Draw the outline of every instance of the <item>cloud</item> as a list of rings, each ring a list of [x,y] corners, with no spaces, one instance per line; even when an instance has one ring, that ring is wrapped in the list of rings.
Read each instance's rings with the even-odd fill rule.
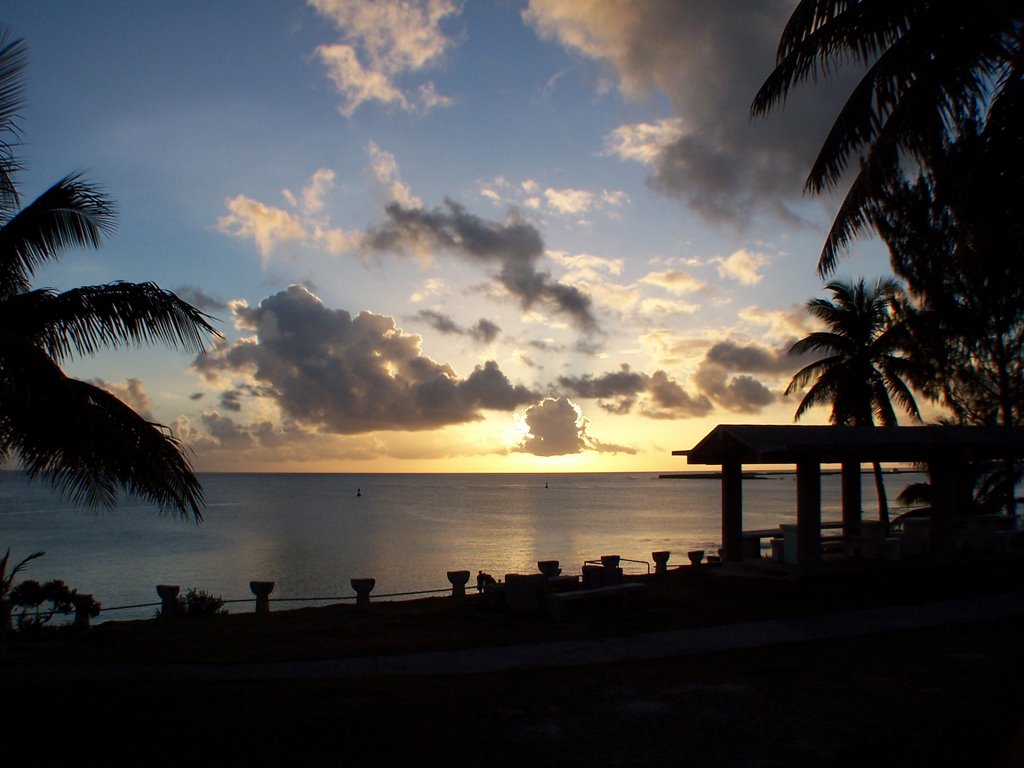
[[[451,99],[438,93],[433,82],[426,81],[413,88],[404,87],[397,81],[402,77],[440,64],[452,41],[440,28],[445,20],[461,13],[461,3],[454,0],[377,0],[371,3],[348,0],[307,0],[321,15],[333,22],[342,37],[338,43],[318,46],[315,52],[342,97],[341,114],[351,116],[363,104],[374,101],[395,105],[404,110],[425,112],[451,103]]]
[[[680,384],[660,370],[651,375],[649,385],[650,405],[642,411],[648,417],[660,419],[698,417],[706,416],[712,409],[712,405],[704,395],[691,396]]]
[[[757,374],[776,381],[781,377],[787,380],[799,363],[785,353],[788,348],[771,348],[755,343],[742,344],[730,340],[715,343],[706,349],[690,383],[695,390],[692,394],[662,369],[649,375],[622,365],[619,370],[595,376],[588,374],[579,377],[561,376],[557,382],[561,390],[579,398],[597,399],[599,406],[610,413],[623,414],[637,410],[641,415],[658,419],[704,417],[716,408],[743,413],[756,413],[779,400],[771,389],[751,374]]]
[[[415,317],[427,323],[442,334],[468,336],[479,342],[487,344],[493,341],[501,333],[501,328],[496,324],[486,319],[482,318],[470,328],[465,328],[456,323],[449,315],[433,310],[421,310]]]
[[[413,195],[401,177],[395,155],[382,149],[375,142],[370,141],[366,148],[371,164],[371,172],[375,180],[384,192],[386,202],[394,202],[406,207],[422,207],[422,201]]]
[[[511,206],[525,209],[547,216],[556,216],[574,219],[580,223],[588,223],[591,214],[601,214],[613,219],[618,217],[620,209],[630,203],[629,195],[620,190],[602,189],[596,192],[572,187],[561,188],[547,187],[542,190],[537,182],[529,178],[516,185],[501,175],[479,185],[480,194],[496,206]]]
[[[620,126],[605,136],[603,154],[637,162],[647,165],[655,163],[668,148],[685,134],[683,121],[678,118],[665,118],[652,123],[634,123]]]
[[[527,408],[522,417],[528,432],[515,450],[545,457],[574,454],[589,450],[601,452],[636,453],[634,448],[601,443],[587,434],[589,420],[584,417],[580,408],[567,398],[559,397],[546,399]]]
[[[735,280],[743,285],[754,285],[760,283],[764,276],[758,271],[772,260],[765,254],[740,249],[732,253],[729,257],[712,259],[718,266],[719,275],[723,278]]]
[[[226,200],[227,214],[218,219],[217,227],[220,232],[235,238],[253,240],[260,252],[262,264],[266,267],[275,251],[287,244],[313,247],[335,254],[346,252],[358,243],[359,236],[330,226],[326,218],[321,215],[325,207],[324,197],[334,184],[334,171],[323,168],[315,171],[306,187],[297,195],[286,188],[281,194],[292,210],[267,205],[241,194]]]
[[[547,272],[538,271],[537,264],[544,255],[544,245],[539,230],[514,214],[504,222],[489,221],[468,213],[463,206],[446,199],[444,207],[429,211],[423,208],[410,208],[394,203],[386,207],[387,222],[367,231],[362,241],[363,249],[376,252],[383,251],[408,252],[419,255],[440,249],[475,263],[496,265],[500,268],[496,278],[500,286],[518,299],[522,309],[529,310],[539,306],[545,306],[567,316],[580,328],[586,331],[596,331],[597,323],[592,311],[590,297],[574,287],[556,280]]]
[[[238,396],[229,396],[225,403],[238,403],[241,396],[271,399],[286,417],[306,426],[340,434],[355,434],[379,430],[424,430],[481,419],[480,409],[510,410],[536,400],[536,394],[521,385],[512,385],[492,360],[477,368],[463,379],[448,364],[436,362],[422,353],[420,336],[403,333],[392,318],[364,311],[354,317],[344,310],[330,310],[306,288],[295,285],[262,301],[256,308],[235,304],[237,326],[251,330],[254,336],[214,347],[210,353],[195,360],[193,366],[211,382],[221,382],[224,374],[249,377],[252,383],[235,385]]]
[[[766,385],[750,374],[756,374],[778,380],[787,381],[799,365],[798,361],[787,355],[788,345],[777,348],[768,347],[754,342],[741,344],[731,340],[714,343],[707,351],[694,377],[694,382],[701,391],[725,409],[743,413],[756,413],[765,407],[778,401],[779,397]]]
[[[673,294],[682,295],[696,292],[705,286],[705,282],[698,279],[687,273],[673,269],[660,272],[652,272],[641,278],[640,282],[657,286]]]
[[[800,88],[791,93],[785,109],[767,120],[750,120],[749,107],[756,92],[773,67],[780,34],[792,10],[792,0],[735,3],[718,0],[531,0],[523,18],[542,38],[555,41],[569,50],[612,67],[627,98],[642,98],[655,91],[667,95],[673,114],[661,120],[620,126],[605,138],[605,152],[643,163],[651,169],[649,185],[659,193],[679,199],[705,219],[743,225],[759,210],[770,211],[791,222],[796,219],[787,203],[800,200],[803,182],[820,143],[845,97],[844,73],[816,87]]]
[[[705,361],[735,371],[750,373],[789,374],[798,367],[793,358],[787,355],[787,348],[771,348],[755,343],[739,344],[733,341],[724,341],[713,344],[708,350],[705,356]]]
[[[777,398],[769,389],[750,375],[744,374],[729,379],[727,369],[721,366],[709,363],[701,365],[694,378],[698,387],[719,405],[727,410],[745,413],[756,413],[766,406],[776,402]]]
[[[650,375],[634,371],[627,365],[622,365],[619,370],[595,376],[589,374],[579,377],[559,377],[558,383],[561,388],[580,398],[598,399],[598,406],[611,413],[624,414],[631,412],[644,395],[640,410],[640,414],[657,419],[703,417],[712,410],[712,403],[702,395],[692,396],[676,381],[661,369]]]
[[[813,317],[808,314],[804,305],[800,304],[792,304],[784,309],[764,310],[755,305],[741,309],[738,313],[739,318],[746,322],[763,328],[767,325],[767,330],[762,330],[757,333],[764,338],[768,338],[780,343],[787,348],[798,338],[802,337],[815,329]]]
[[[150,409],[150,400],[139,378],[130,377],[119,383],[108,382],[100,378],[93,379],[88,382],[112,394],[128,406],[144,419],[151,422],[155,421]]]
[[[221,299],[206,293],[203,289],[195,286],[182,285],[174,290],[175,294],[180,298],[195,307],[203,311],[209,312],[218,311],[226,311],[228,308],[228,303]]]
[[[282,209],[271,207],[243,195],[238,195],[232,198],[227,199],[225,203],[229,213],[218,219],[218,229],[223,233],[239,239],[252,239],[259,250],[264,266],[268,263],[271,253],[284,242],[300,242],[307,239],[308,235],[299,217]]]
[[[415,291],[410,296],[410,300],[414,303],[418,303],[427,299],[427,298],[441,294],[445,288],[445,282],[439,278],[429,278],[424,281],[423,287]]]

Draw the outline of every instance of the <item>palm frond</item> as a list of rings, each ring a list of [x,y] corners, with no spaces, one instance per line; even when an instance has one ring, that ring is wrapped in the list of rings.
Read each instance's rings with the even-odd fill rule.
[[[833,355],[841,353],[850,347],[849,343],[842,337],[835,333],[823,331],[816,331],[793,343],[786,353],[791,356],[798,356],[813,353],[822,353],[828,355]]]
[[[180,442],[162,428],[145,420],[113,395],[93,385],[66,377],[44,353],[31,347],[22,347],[19,353],[8,346],[0,379],[0,444],[17,456],[30,477],[41,477],[76,504],[98,509],[113,509],[121,492],[155,504],[161,512],[170,512],[200,521],[203,492]]]
[[[28,290],[30,278],[41,264],[57,259],[62,251],[71,247],[99,247],[102,237],[114,229],[115,209],[112,201],[97,187],[82,180],[80,174],[72,174],[58,182],[8,220],[0,229],[0,290],[6,295]]]
[[[834,356],[817,360],[805,366],[794,374],[784,393],[786,397],[802,389],[811,381],[824,377],[831,369],[835,367],[841,358]]]
[[[901,179],[906,158],[927,167],[949,138],[958,134],[967,121],[988,119],[1010,127],[1019,121],[1024,71],[1024,6],[1017,0],[988,0],[963,13],[945,12],[926,0],[801,0],[781,35],[775,67],[756,94],[751,107],[751,115],[763,115],[786,100],[789,90],[802,81],[818,79],[851,62],[864,65],[866,70],[836,118],[807,177],[806,190],[813,193],[834,190],[854,162],[861,164],[840,206],[819,257],[818,269],[821,276],[833,272],[839,257],[877,214],[871,208],[888,184]],[[1002,109],[1004,96],[1011,109]]]
[[[5,598],[8,594],[13,585],[14,579],[31,561],[45,555],[45,551],[38,551],[30,554],[24,558],[8,571],[8,567],[10,562],[11,552],[9,547],[4,556],[0,562],[0,599]]]
[[[46,289],[20,294],[0,304],[0,326],[25,338],[32,339],[59,362],[74,353],[90,355],[104,348],[157,343],[199,354],[205,352],[207,338],[221,336],[211,324],[212,318],[181,299],[175,294],[152,283],[115,282],[110,284],[81,287],[59,293]]]
[[[19,206],[19,196],[13,180],[13,174],[19,169],[14,154],[14,146],[19,133],[15,119],[22,104],[24,85],[23,75],[27,60],[27,47],[21,39],[11,39],[6,29],[0,26],[0,220],[6,220]]]
[[[756,95],[751,108],[752,115],[763,115],[785,100],[790,89],[800,82],[826,75],[848,61],[870,61],[902,34],[908,25],[913,4],[897,0],[886,2],[847,2],[843,0],[801,0],[782,32],[776,60],[776,66]]]

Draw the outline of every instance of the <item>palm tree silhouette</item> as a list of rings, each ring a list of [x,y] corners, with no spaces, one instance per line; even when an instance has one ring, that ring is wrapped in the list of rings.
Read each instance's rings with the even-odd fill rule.
[[[823,276],[833,271],[841,251],[871,222],[868,206],[884,186],[901,177],[902,156],[924,166],[942,141],[958,131],[964,120],[980,120],[1008,128],[1020,123],[1024,107],[1024,5],[1018,0],[986,0],[967,9],[920,0],[800,0],[781,36],[776,66],[752,101],[752,115],[764,115],[785,99],[791,87],[802,81],[823,76],[845,64],[864,64],[866,71],[836,119],[809,174],[805,189],[815,193],[836,188],[852,159],[860,166],[835,218],[820,255],[818,269]]]
[[[788,396],[810,384],[795,412],[794,420],[798,420],[811,407],[831,404],[831,423],[838,425],[873,426],[876,422],[889,427],[898,423],[893,401],[915,421],[920,421],[920,414],[912,391],[906,382],[914,373],[913,364],[900,353],[905,339],[904,328],[895,315],[895,303],[903,296],[899,285],[894,279],[880,279],[870,288],[862,279],[853,284],[840,281],[831,282],[826,287],[834,299],[811,299],[807,305],[808,312],[826,324],[827,330],[814,332],[794,343],[789,351],[790,355],[819,354],[824,356],[802,368],[793,377],[785,392]],[[873,461],[880,520],[888,525],[888,510],[880,464]]]
[[[0,463],[15,457],[31,477],[42,477],[77,504],[93,507],[113,507],[121,491],[154,503],[161,509],[200,521],[203,491],[179,442],[162,426],[148,422],[106,390],[66,376],[60,365],[75,356],[92,355],[98,350],[156,342],[201,354],[208,338],[217,335],[207,315],[155,284],[118,282],[63,291],[31,288],[32,275],[43,264],[57,260],[64,250],[78,246],[97,247],[114,226],[115,210],[106,194],[74,174],[59,181],[23,208],[13,177],[19,166],[14,150],[18,135],[16,118],[21,99],[27,47],[0,27]]]

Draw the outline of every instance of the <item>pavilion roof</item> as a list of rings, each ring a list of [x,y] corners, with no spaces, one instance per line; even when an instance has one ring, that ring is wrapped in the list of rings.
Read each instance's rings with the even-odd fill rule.
[[[1024,428],[949,426],[881,427],[778,425],[718,425],[692,449],[673,451],[673,455],[686,455],[689,464],[718,465],[726,463],[759,464],[794,463],[805,459],[831,464],[847,461],[925,462],[938,459],[962,460],[1013,457],[1024,458]]]

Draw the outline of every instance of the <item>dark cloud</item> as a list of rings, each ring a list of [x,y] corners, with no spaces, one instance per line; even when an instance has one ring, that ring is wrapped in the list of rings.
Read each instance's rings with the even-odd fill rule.
[[[510,411],[521,405],[534,401],[537,395],[522,385],[512,386],[495,361],[487,361],[483,367],[477,366],[462,385],[462,391],[469,401],[477,403],[479,407],[494,410]]]
[[[532,340],[527,342],[527,345],[532,348],[542,352],[549,352],[560,353],[564,352],[566,348],[564,345],[543,340]]]
[[[557,281],[548,272],[538,271],[537,264],[544,255],[544,244],[538,229],[514,214],[507,222],[488,221],[466,212],[463,206],[451,200],[446,200],[444,206],[431,211],[421,208],[408,208],[394,202],[386,207],[387,222],[368,230],[363,239],[363,248],[372,251],[417,252],[443,250],[475,263],[498,266],[497,280],[527,310],[539,304],[570,317],[581,330],[594,331],[597,327],[590,297],[576,288]]]
[[[558,383],[562,389],[578,397],[598,399],[598,406],[611,413],[624,414],[631,412],[642,396],[647,396],[642,404],[641,413],[646,416],[659,419],[701,417],[710,412],[712,405],[704,396],[692,396],[676,381],[660,370],[651,375],[634,371],[627,365],[622,365],[619,370],[595,376],[589,374],[579,377],[560,376]]]
[[[236,412],[241,412],[241,400],[244,393],[239,389],[222,392],[220,399],[220,405],[226,410]]]
[[[743,374],[729,378],[729,372],[724,367],[705,362],[699,368],[694,378],[699,389],[722,407],[728,410],[744,413],[756,413],[766,406],[775,402],[777,398],[766,386],[748,374]]]
[[[800,361],[788,355],[789,343],[777,348],[768,347],[757,343],[739,344],[733,341],[723,341],[715,344],[709,348],[694,377],[695,382],[699,389],[723,408],[741,413],[755,413],[780,399],[766,385],[750,374],[766,375],[770,377],[784,376],[788,378],[800,365]]]
[[[644,374],[633,372],[628,365],[623,364],[619,371],[607,373],[597,377],[587,374],[581,377],[571,377],[565,376],[559,377],[558,382],[561,387],[568,390],[577,396],[588,398],[609,398],[621,396],[633,396],[643,392],[647,389],[649,377]]]
[[[745,224],[756,210],[770,210],[790,222],[798,221],[786,204],[801,199],[803,181],[857,73],[840,72],[818,85],[807,84],[792,91],[785,107],[765,119],[751,119],[749,109],[755,94],[772,69],[781,32],[795,5],[794,0],[686,0],[651,0],[641,3],[624,0],[542,0],[533,2],[527,18],[543,37],[559,40],[566,47],[613,64],[626,91],[638,96],[656,89],[667,95],[680,122],[678,135],[651,162],[650,186],[660,193],[678,198],[706,219]]]
[[[416,314],[415,318],[425,322],[435,330],[446,335],[465,335],[464,329],[460,326],[448,315],[432,310],[422,310]]]
[[[693,396],[686,392],[685,389],[663,371],[658,370],[650,378],[649,385],[650,405],[644,409],[644,415],[658,419],[673,418],[702,417],[707,415],[712,409],[712,405],[704,395]]]
[[[631,413],[638,404],[642,415],[658,419],[704,417],[716,407],[735,412],[755,413],[778,399],[769,388],[749,374],[758,373],[775,375],[792,371],[795,363],[781,350],[768,348],[754,343],[742,345],[726,340],[710,347],[691,382],[696,392],[692,393],[661,369],[650,375],[632,370],[626,365],[615,371],[596,376],[588,374],[580,377],[561,376],[558,380],[559,389],[576,397],[596,399],[599,406],[610,413],[621,414]]]
[[[476,324],[469,329],[469,335],[478,341],[487,344],[493,341],[501,333],[501,328],[496,324],[482,317]]]
[[[201,400],[204,396],[204,392],[195,392],[189,395],[189,399],[192,401],[197,401]]]
[[[442,334],[467,336],[481,343],[488,344],[494,340],[501,333],[501,328],[496,324],[486,319],[482,318],[470,328],[464,328],[455,322],[449,315],[433,310],[422,310],[416,314],[415,318],[423,321]]]
[[[798,366],[792,357],[788,356],[787,351],[790,345],[780,348],[771,348],[755,343],[741,345],[732,341],[718,342],[710,347],[705,356],[706,361],[733,371],[748,373],[768,373],[773,374],[794,372]]]
[[[227,302],[223,300],[210,295],[199,288],[194,286],[182,286],[174,290],[177,296],[195,307],[206,312],[225,311],[229,309]]]
[[[229,417],[224,417],[215,412],[203,414],[201,418],[204,426],[210,437],[214,438],[221,447],[239,451],[251,449],[257,445],[257,441],[249,431],[240,426]]]
[[[571,401],[564,397],[548,398],[525,409],[524,418],[530,432],[516,450],[539,456],[554,456],[580,453],[586,450],[602,452],[637,453],[633,448],[603,443],[587,435],[588,421]]]
[[[254,332],[256,338],[217,346],[193,365],[211,380],[223,373],[249,372],[256,386],[238,385],[235,392],[275,399],[286,417],[331,433],[352,434],[379,430],[422,430],[477,420],[481,409],[509,410],[537,399],[523,386],[513,386],[493,361],[477,368],[464,380],[449,365],[432,360],[421,352],[419,336],[406,334],[396,327],[394,319],[364,311],[354,317],[344,310],[331,310],[304,287],[294,286],[263,301],[257,308],[239,307],[235,309],[238,325]],[[229,397],[227,403],[237,403],[237,397]]]

